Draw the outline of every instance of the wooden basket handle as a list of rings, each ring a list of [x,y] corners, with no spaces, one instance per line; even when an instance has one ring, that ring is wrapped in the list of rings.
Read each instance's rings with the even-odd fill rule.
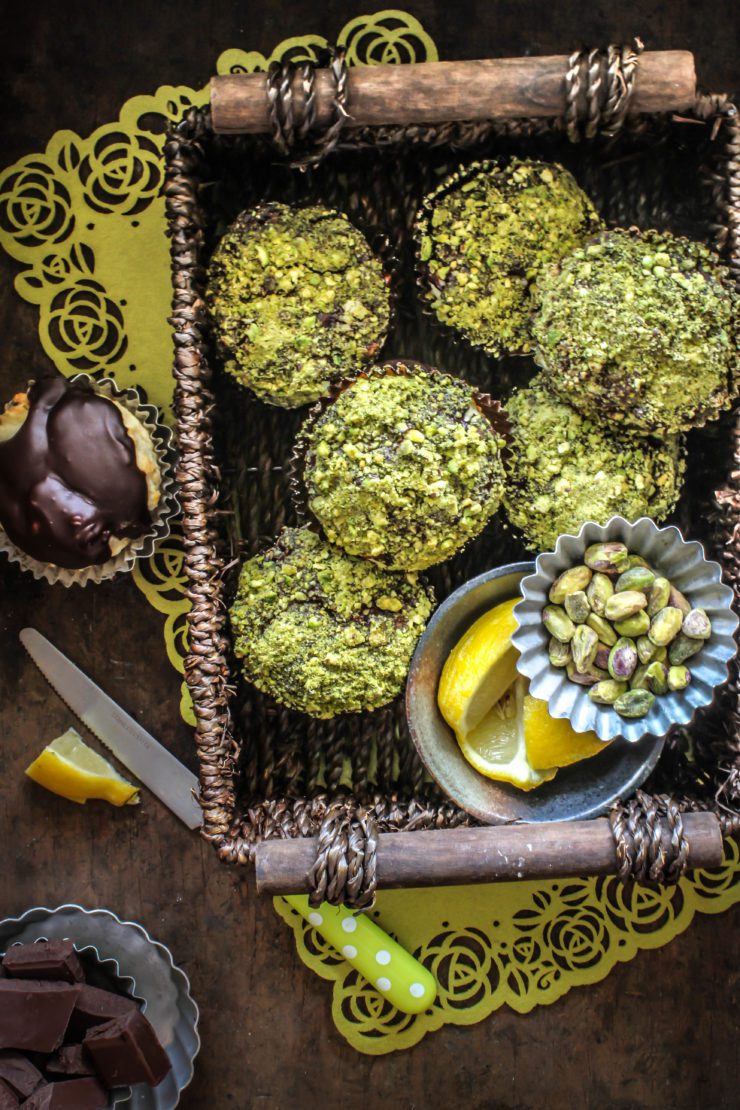
[[[347,81],[348,127],[421,124],[438,124],[446,122],[562,116],[566,109],[566,73],[573,60],[567,56],[553,56],[359,67],[349,69]],[[687,110],[696,97],[696,79],[693,54],[686,51],[645,52],[640,56],[629,113],[649,113]],[[218,134],[265,133],[272,131],[265,73],[216,76],[211,80],[210,95],[213,128]],[[329,68],[315,71],[315,127],[326,128],[332,122],[336,81]],[[305,93],[299,71],[292,76],[292,94],[297,113],[302,110]]]
[[[378,839],[377,862],[377,888],[382,889],[469,884],[520,879],[549,879],[616,873],[618,866],[616,847],[609,820],[603,818],[532,826],[525,824],[381,834]],[[267,894],[296,894],[310,891],[310,872],[317,856],[317,839],[266,840],[256,845],[255,860],[257,890]],[[719,822],[713,813],[684,813],[683,828],[688,847],[688,868],[711,868],[720,866],[724,855]]]

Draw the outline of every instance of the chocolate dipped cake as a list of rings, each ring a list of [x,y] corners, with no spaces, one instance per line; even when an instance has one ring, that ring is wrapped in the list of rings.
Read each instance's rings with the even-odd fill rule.
[[[161,475],[151,435],[139,418],[116,400],[96,391],[89,383],[54,377],[31,383],[27,391],[16,395],[0,416],[0,523],[10,541],[27,555],[41,563],[74,570],[106,563],[152,529],[152,513],[160,501]]]

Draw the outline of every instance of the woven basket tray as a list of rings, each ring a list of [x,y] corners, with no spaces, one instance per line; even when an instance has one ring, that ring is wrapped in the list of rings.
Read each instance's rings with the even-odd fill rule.
[[[179,472],[191,614],[186,674],[194,706],[205,834],[224,861],[247,863],[260,842],[274,838],[319,837],[308,883],[314,897],[365,905],[373,895],[378,831],[446,829],[475,823],[428,782],[406,730],[402,700],[382,711],[323,722],[290,712],[241,681],[231,653],[226,612],[235,588],[238,561],[264,549],[283,526],[295,523],[285,469],[303,413],[280,410],[256,401],[222,372],[210,341],[203,299],[206,265],[220,233],[240,209],[263,200],[327,204],[385,232],[389,250],[400,259],[395,280],[399,311],[382,356],[419,359],[465,378],[502,399],[535,371],[530,360],[495,360],[453,343],[420,313],[415,294],[409,231],[419,202],[444,171],[476,159],[511,154],[561,162],[573,172],[609,225],[667,229],[707,241],[740,273],[740,134],[732,105],[724,97],[700,97],[687,113],[610,117],[604,136],[594,98],[585,96],[581,121],[571,96],[566,117],[342,130],[339,110],[324,135],[311,137],[304,149],[286,150],[301,128],[278,96],[286,71],[269,76],[274,135],[216,136],[209,110],[191,110],[168,136],[166,200],[172,247],[175,400],[181,458]],[[620,873],[676,879],[688,859],[680,811],[714,808],[726,834],[736,829],[740,787],[740,744],[736,668],[731,681],[692,729],[689,763],[685,734],[671,734],[649,789],[612,816]],[[689,436],[689,480],[675,519],[686,535],[703,541],[739,595],[740,567],[734,535],[740,523],[740,433],[734,415]],[[497,515],[477,542],[429,575],[440,601],[462,582],[497,563],[524,558],[525,548]],[[588,72],[575,66],[568,81],[588,80]],[[343,95],[341,67],[335,66],[337,98]],[[315,164],[294,169],[296,159]]]

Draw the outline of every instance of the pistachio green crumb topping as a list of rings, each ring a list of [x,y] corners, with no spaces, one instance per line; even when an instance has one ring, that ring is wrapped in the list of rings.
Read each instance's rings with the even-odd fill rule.
[[[738,301],[715,254],[702,244],[679,239],[665,232],[609,231],[542,273],[535,292],[541,303],[534,322],[534,334],[550,387],[578,410],[601,421],[630,428],[639,434],[680,432],[717,417],[729,405],[737,390],[738,353],[737,340]]]
[[[325,395],[333,381],[366,365],[380,350],[388,328],[390,311],[389,290],[379,259],[374,256],[364,236],[342,213],[318,207],[297,209],[275,202],[241,213],[221,239],[210,264],[206,298],[227,371],[264,401],[284,407],[298,407]]]
[[[284,705],[320,718],[378,708],[393,699],[403,688],[413,650],[431,614],[434,600],[431,590],[414,575],[389,572],[335,550],[310,529],[285,529],[268,552],[247,561],[241,568],[237,595],[230,612],[235,654],[240,659],[245,678]]]
[[[621,428],[613,434],[551,395],[539,377],[528,388],[516,391],[506,407],[512,428],[512,445],[507,461],[507,485],[504,499],[509,518],[522,531],[533,549],[553,549],[559,534],[576,534],[587,520],[603,524],[616,513],[632,521],[646,514],[659,521],[671,512],[680,493],[686,464],[680,437],[670,436],[664,441],[640,439]]]
[[[415,365],[406,376],[389,371],[357,380],[340,394],[308,432],[305,471],[309,506],[330,540],[354,555],[374,560],[396,569],[420,570],[448,558],[479,533],[499,506],[503,493],[502,442],[476,403],[470,385]]]
[[[504,168],[484,163],[480,172],[471,176],[476,166],[468,168],[459,184],[442,183],[425,201],[417,228],[418,257],[426,298],[440,322],[461,331],[472,343],[497,356],[503,352],[526,352],[532,349],[530,320],[532,311],[531,286],[544,265],[557,260],[587,239],[602,225],[591,203],[569,172],[556,164],[514,160]]]

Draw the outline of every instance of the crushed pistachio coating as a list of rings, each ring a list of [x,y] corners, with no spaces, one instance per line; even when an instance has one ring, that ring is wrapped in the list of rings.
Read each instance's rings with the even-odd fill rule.
[[[561,533],[576,534],[587,520],[603,524],[616,513],[632,521],[646,514],[659,521],[668,515],[679,497],[686,463],[679,436],[668,437],[665,441],[640,439],[619,428],[614,435],[603,426],[582,415],[549,393],[539,376],[528,388],[517,391],[506,406],[512,429],[512,442],[507,464],[507,484],[504,500],[510,520],[523,532],[532,549],[550,550]]]
[[[608,424],[625,426],[640,434],[681,432],[717,417],[736,395],[738,360],[737,335],[738,301],[715,254],[703,245],[653,231],[632,231],[608,231],[541,274],[536,293],[541,303],[533,325],[540,358],[552,389],[581,412]]]
[[[363,236],[342,213],[319,207],[296,209],[274,202],[240,214],[221,239],[210,264],[206,298],[227,371],[264,401],[290,409],[314,401],[327,393],[333,381],[366,365],[380,350],[388,328],[390,312],[389,288],[380,262]]]
[[[381,372],[355,381],[323,412],[307,435],[305,474],[309,507],[330,541],[352,554],[371,559],[395,569],[420,570],[445,560],[481,531],[502,500],[504,477],[501,449],[504,444],[477,405],[471,385],[414,364],[407,375]]]
[[[336,550],[309,529],[285,529],[266,553],[248,560],[241,568],[237,595],[230,611],[235,651],[246,679],[287,707],[321,718],[378,708],[393,699],[403,688],[413,650],[433,610],[433,592],[414,575],[388,572]]]
[[[417,229],[418,260],[425,295],[440,322],[461,331],[471,342],[491,354],[531,351],[532,284],[545,264],[557,260],[587,239],[602,225],[591,203],[569,172],[556,164],[514,160],[505,167],[485,163],[479,173],[470,176],[475,165],[464,172],[459,184],[444,183],[425,201]]]

